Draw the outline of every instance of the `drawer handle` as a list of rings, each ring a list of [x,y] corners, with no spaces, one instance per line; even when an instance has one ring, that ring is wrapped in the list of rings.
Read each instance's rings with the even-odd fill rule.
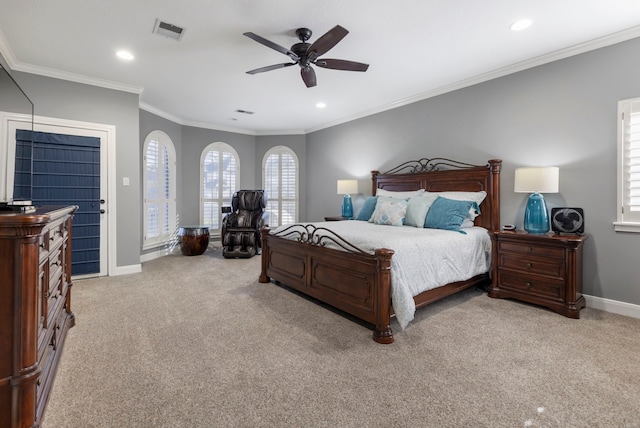
[[[41,386],[42,382],[42,381],[39,377],[37,381],[37,386]]]
[[[532,285],[531,282],[527,282],[526,284],[527,288],[531,288]]]
[[[532,252],[533,251],[532,247],[527,247],[527,252]]]
[[[527,263],[527,268],[530,269],[532,268],[532,264],[531,263]]]

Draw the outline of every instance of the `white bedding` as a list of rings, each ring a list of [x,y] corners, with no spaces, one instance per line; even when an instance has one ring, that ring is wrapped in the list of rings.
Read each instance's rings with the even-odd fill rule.
[[[392,305],[401,328],[403,329],[414,319],[415,307],[414,296],[420,293],[452,282],[466,280],[476,275],[489,272],[491,260],[491,240],[486,229],[479,227],[464,228],[466,235],[458,232],[434,229],[377,225],[362,221],[346,221],[313,223],[317,227],[324,227],[333,231],[352,244],[365,251],[372,251],[377,248],[387,248],[395,251],[392,259],[391,278]],[[283,230],[285,226],[275,230]]]

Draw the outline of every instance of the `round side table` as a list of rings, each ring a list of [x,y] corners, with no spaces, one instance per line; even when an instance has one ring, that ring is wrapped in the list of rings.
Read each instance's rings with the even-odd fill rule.
[[[183,226],[179,228],[178,237],[182,254],[188,256],[195,256],[203,254],[207,249],[209,242],[209,228],[205,226]]]

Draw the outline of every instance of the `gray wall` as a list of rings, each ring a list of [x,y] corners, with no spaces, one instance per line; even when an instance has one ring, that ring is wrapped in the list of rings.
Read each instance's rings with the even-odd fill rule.
[[[406,160],[424,157],[448,157],[472,163],[482,163],[491,158],[503,158],[502,187],[502,223],[514,223],[521,227],[527,195],[513,193],[513,177],[516,166],[560,166],[560,193],[546,196],[549,206],[575,206],[584,208],[589,239],[585,251],[585,293],[640,305],[640,275],[634,265],[640,252],[640,235],[614,232],[612,224],[616,217],[616,109],[618,100],[640,96],[640,38],[524,71],[304,136],[252,136],[178,125],[138,110],[138,95],[16,72],[12,74],[34,102],[37,115],[115,125],[117,134],[116,152],[118,221],[117,240],[118,267],[139,263],[141,235],[141,185],[133,177],[141,178],[141,146],[147,133],[155,128],[167,132],[174,141],[180,162],[180,211],[182,224],[199,222],[199,166],[200,153],[209,143],[221,141],[233,146],[241,158],[241,187],[255,187],[261,185],[261,158],[270,147],[283,144],[297,152],[301,163],[301,221],[318,221],[326,215],[339,215],[341,198],[335,191],[337,179],[356,178],[361,180],[361,193],[370,193],[370,169],[386,170]],[[122,187],[122,177],[132,177],[132,186]]]
[[[273,147],[283,145],[293,150],[298,157],[300,164],[300,219],[306,219],[306,140],[304,135],[270,136],[253,136],[181,125],[140,109],[140,155],[142,160],[142,148],[145,139],[149,132],[159,130],[167,133],[174,143],[177,153],[178,187],[178,212],[181,224],[199,224],[200,157],[205,147],[214,142],[223,142],[230,145],[237,151],[240,158],[240,188],[262,188],[262,161],[266,152]],[[156,250],[152,249],[143,253],[148,253]],[[142,184],[142,172],[139,179]],[[140,222],[144,221],[141,214]]]
[[[640,38],[507,76],[311,134],[307,136],[308,181],[314,197],[307,200],[308,220],[316,221],[339,210],[340,198],[334,191],[336,178],[368,178],[369,169],[387,170],[404,161],[424,157],[446,157],[478,164],[492,158],[503,159],[501,203],[501,223],[513,223],[522,228],[524,208],[528,195],[513,193],[514,169],[521,166],[558,166],[560,170],[560,193],[545,195],[549,206],[572,206],[584,208],[588,239],[585,250],[584,293],[640,305],[640,274],[636,265],[640,251],[640,235],[614,232],[612,224],[616,217],[616,166],[617,100],[640,96]]]
[[[89,122],[116,126],[116,180],[117,218],[116,243],[117,258],[116,263],[118,267],[136,265],[140,262],[140,207],[141,201],[140,186],[137,179],[140,175],[140,142],[138,113],[139,107],[139,96],[135,94],[86,85],[32,74],[13,71],[12,75],[34,104],[35,115],[56,118]],[[131,186],[122,186],[122,177],[130,177]]]
[[[237,151],[240,161],[240,188],[253,188],[260,179],[259,171],[255,167],[256,163],[255,154],[256,137],[254,136],[200,128],[184,126],[182,130],[182,138],[183,144],[182,151],[183,157],[180,174],[183,182],[182,191],[181,224],[199,224],[200,158],[203,151],[209,144],[216,142],[223,142],[230,145]]]

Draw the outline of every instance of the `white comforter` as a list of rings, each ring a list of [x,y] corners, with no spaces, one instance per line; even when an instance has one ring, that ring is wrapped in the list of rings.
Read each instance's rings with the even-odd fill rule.
[[[408,226],[401,227],[378,225],[362,221],[347,221],[313,223],[317,227],[324,227],[332,230],[346,240],[364,251],[372,251],[377,248],[387,248],[395,251],[392,259],[391,278],[392,305],[401,328],[403,329],[414,319],[415,307],[414,296],[420,293],[452,282],[466,280],[476,275],[489,272],[491,260],[491,241],[486,229],[478,227],[465,228],[466,235],[453,231],[417,228]]]

